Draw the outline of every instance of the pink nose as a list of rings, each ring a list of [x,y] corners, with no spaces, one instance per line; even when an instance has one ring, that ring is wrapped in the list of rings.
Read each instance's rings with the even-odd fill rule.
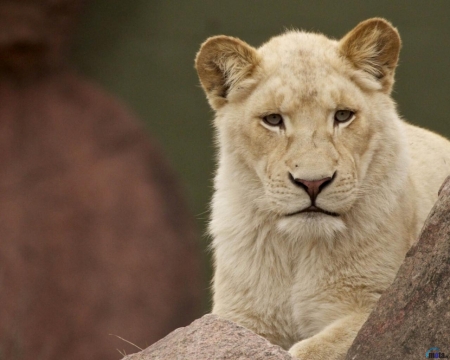
[[[327,177],[322,179],[314,180],[306,180],[295,178],[290,174],[289,174],[292,182],[296,185],[304,189],[308,194],[311,200],[312,204],[314,204],[315,200],[320,192],[328,185],[334,180],[335,174],[331,177]]]

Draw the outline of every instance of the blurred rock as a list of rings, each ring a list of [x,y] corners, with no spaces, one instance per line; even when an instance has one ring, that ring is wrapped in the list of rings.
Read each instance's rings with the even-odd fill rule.
[[[408,252],[404,263],[400,269],[393,284],[381,297],[375,309],[359,333],[347,355],[346,360],[377,360],[386,358],[407,359],[418,359],[425,358],[426,352],[433,347],[439,348],[440,352],[450,357],[450,307],[449,303],[450,293],[450,182],[449,177],[441,189],[439,198],[427,220],[418,241]]]
[[[115,349],[128,349],[127,344],[110,335],[116,334],[143,347],[159,339],[175,328],[187,324],[197,316],[201,302],[199,254],[192,222],[180,193],[180,187],[158,148],[152,144],[138,122],[111,98],[89,83],[68,74],[51,77],[22,88],[0,81],[0,212],[0,358],[15,359],[12,354],[17,351],[20,355],[17,359],[112,359],[121,355]]]
[[[149,137],[142,125],[116,100],[69,69],[65,62],[70,34],[83,1],[77,0],[0,0],[0,359],[14,360],[91,359],[112,359],[121,357],[117,349],[129,352],[134,348],[114,335],[144,347],[159,339],[177,327],[186,325],[200,314],[202,290],[199,251],[192,218],[187,210],[176,176],[171,170],[158,147]]]
[[[187,327],[178,329],[173,332],[163,339],[139,353],[124,357],[123,360],[179,359],[188,360],[219,360],[223,359],[244,360],[286,360],[295,359],[278,346],[272,344],[262,337],[245,328],[240,326],[235,323],[210,314],[204,316]]]

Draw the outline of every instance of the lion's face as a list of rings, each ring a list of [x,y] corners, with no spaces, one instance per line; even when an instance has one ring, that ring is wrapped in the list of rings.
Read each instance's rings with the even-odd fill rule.
[[[315,232],[326,223],[330,233],[346,226],[343,220],[363,191],[366,174],[383,134],[389,127],[389,119],[395,111],[389,95],[393,80],[372,75],[355,68],[349,58],[342,55],[346,43],[330,40],[321,35],[292,32],[272,39],[256,51],[250,50],[236,39],[228,38],[238,50],[238,60],[234,59],[234,79],[228,62],[213,66],[211,62],[205,62],[203,68],[199,68],[202,52],[198,55],[197,65],[201,81],[209,70],[212,81],[203,83],[211,104],[216,109],[217,115],[215,121],[222,153],[227,153],[245,166],[240,169],[247,172],[244,177],[256,179],[251,184],[260,190],[248,189],[255,194],[253,201],[259,210],[271,214],[279,219],[280,228],[291,230],[298,227],[299,222],[310,224]],[[230,78],[222,84],[214,75],[221,64]],[[216,50],[223,54],[230,50],[231,44],[224,40]]]

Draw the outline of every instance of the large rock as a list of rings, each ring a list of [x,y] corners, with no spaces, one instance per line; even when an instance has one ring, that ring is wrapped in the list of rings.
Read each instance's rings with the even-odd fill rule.
[[[115,99],[71,70],[64,60],[71,27],[82,0],[20,0],[0,2],[0,359],[29,360],[115,359],[122,357],[117,350],[129,352],[134,348],[114,335],[119,336],[143,347],[161,338],[177,327],[186,325],[199,316],[202,297],[200,259],[193,219],[186,207],[178,180],[158,147],[135,117]]]
[[[408,252],[404,263],[401,267],[393,284],[381,297],[375,309],[359,333],[347,355],[346,360],[412,359],[420,359],[425,358],[426,352],[433,347],[439,348],[441,352],[450,357],[450,182],[448,178],[441,189],[439,199],[432,210],[425,224],[418,241]]]
[[[230,321],[222,319],[214,315],[205,315],[201,319],[197,320],[187,327],[178,329],[143,351],[132,355],[127,356],[122,360],[141,360],[172,359],[195,360],[220,360],[224,359],[243,360],[294,360],[289,354],[278,346],[273,345],[265,339],[249,330],[238,325]]]
[[[19,87],[7,82],[0,82],[0,219],[0,353],[7,359],[113,359],[120,356],[116,348],[130,351],[131,347],[111,334],[120,336],[141,346],[154,342],[174,329],[187,324],[199,315],[201,301],[200,260],[192,219],[185,206],[177,180],[161,153],[132,115],[94,85],[66,72]]]

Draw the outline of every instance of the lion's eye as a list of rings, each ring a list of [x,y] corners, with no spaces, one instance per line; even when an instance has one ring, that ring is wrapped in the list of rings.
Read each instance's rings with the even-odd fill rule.
[[[264,123],[265,123],[270,126],[281,126],[283,123],[283,119],[281,115],[279,114],[269,114],[271,115],[264,116],[263,119]]]
[[[339,110],[335,112],[334,119],[335,121],[343,123],[348,121],[352,119],[354,115],[354,112],[349,110]]]

